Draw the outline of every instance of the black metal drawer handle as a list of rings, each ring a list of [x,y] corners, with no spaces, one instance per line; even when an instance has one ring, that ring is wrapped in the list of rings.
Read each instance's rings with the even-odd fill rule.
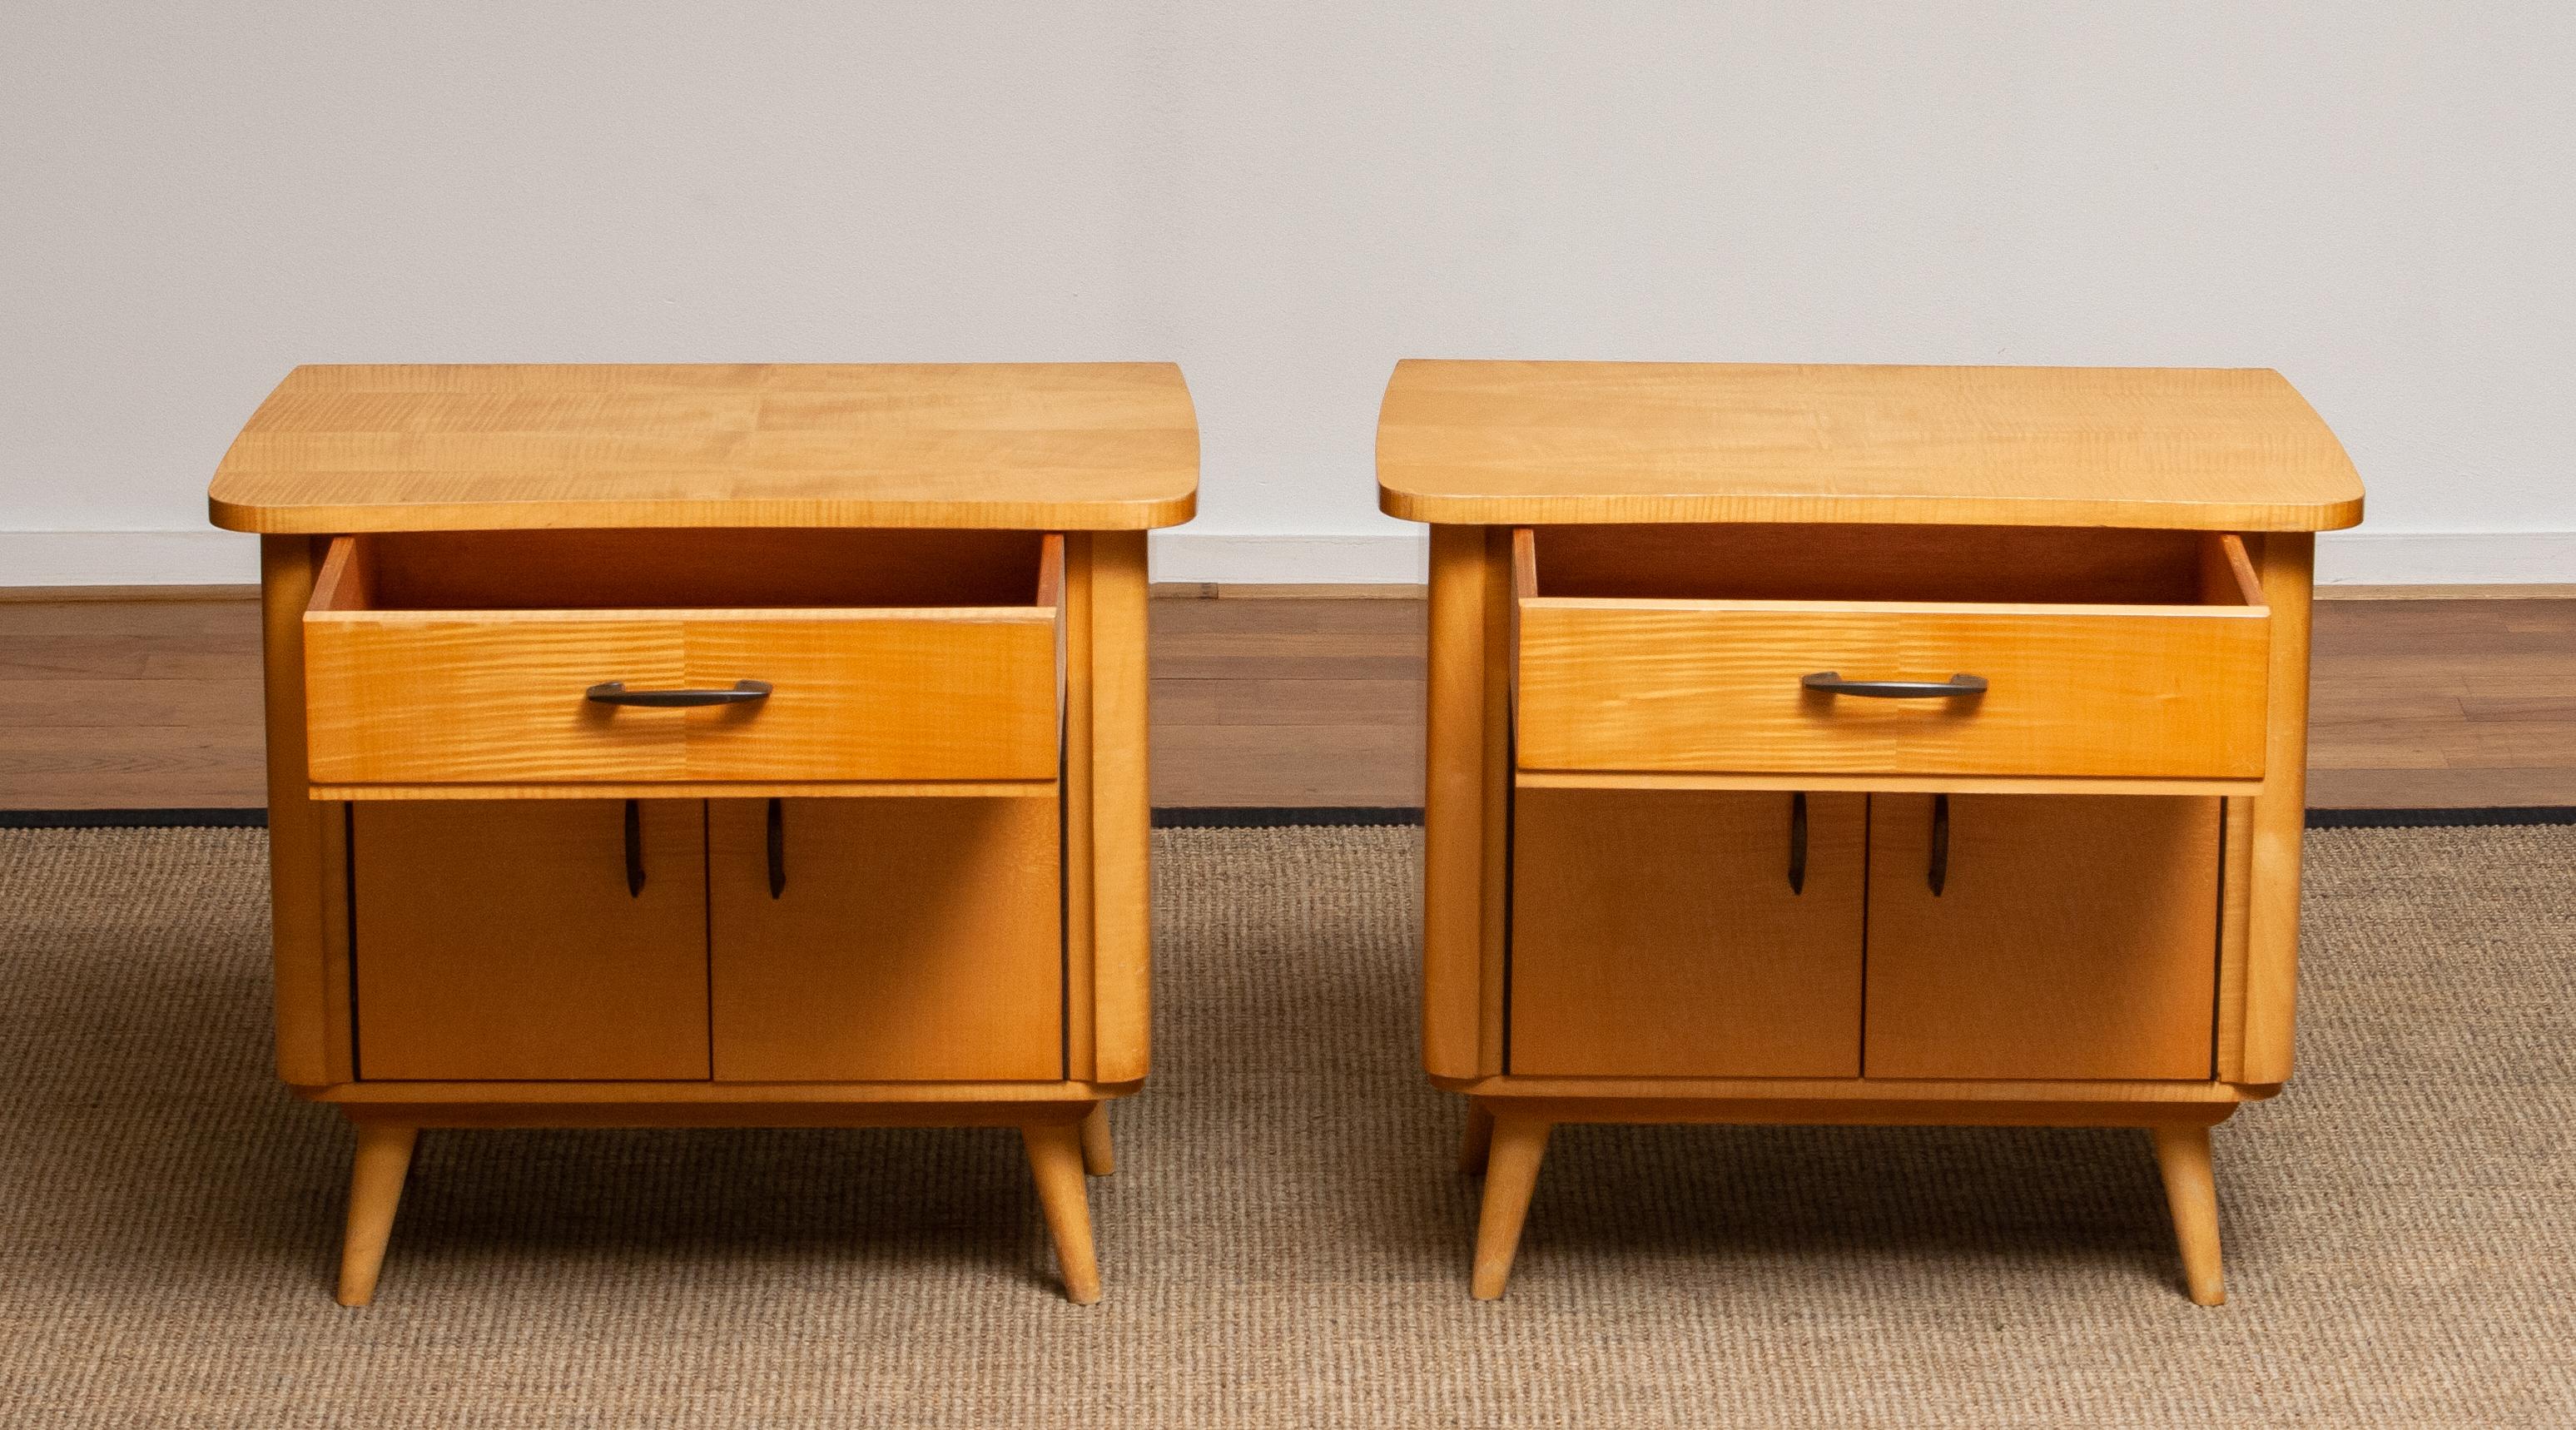
[[[769,682],[742,678],[728,689],[691,689],[629,690],[622,681],[605,682],[586,688],[585,697],[590,702],[612,705],[658,708],[695,707],[756,702],[768,697],[775,689]]]
[[[1981,695],[1988,690],[1988,681],[1982,677],[1966,674],[1954,674],[1948,681],[1872,680],[1846,680],[1833,670],[1805,675],[1800,682],[1804,689],[1835,695],[1903,699],[1967,697]]]

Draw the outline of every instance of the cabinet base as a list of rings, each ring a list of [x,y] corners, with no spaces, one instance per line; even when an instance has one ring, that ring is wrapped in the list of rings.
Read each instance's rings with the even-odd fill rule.
[[[371,1304],[419,1133],[426,1128],[765,1127],[820,1128],[1010,1126],[1019,1128],[1068,1300],[1085,1305],[1097,1302],[1102,1292],[1087,1203],[1087,1176],[1109,1175],[1115,1166],[1105,1103],[1096,1088],[1088,1098],[1040,1097],[1014,1101],[839,1103],[766,1100],[680,1103],[465,1103],[337,1100],[358,1132],[336,1298],[344,1306]]]
[[[1681,1098],[1567,1097],[1487,1094],[1471,1096],[1459,1160],[1461,1173],[1485,1178],[1471,1277],[1471,1294],[1480,1301],[1500,1298],[1507,1283],[1549,1135],[1559,1123],[2139,1127],[2150,1131],[2170,1207],[2189,1298],[2199,1305],[2224,1304],[2216,1192],[2208,1129],[2234,1112],[2237,1099],[2172,1101],[2047,1099]]]

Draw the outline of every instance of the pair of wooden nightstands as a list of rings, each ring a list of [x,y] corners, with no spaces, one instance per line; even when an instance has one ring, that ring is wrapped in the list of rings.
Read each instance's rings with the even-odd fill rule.
[[[1109,1170],[1105,1106],[1147,1073],[1145,529],[1187,519],[1196,498],[1197,431],[1178,370],[1162,364],[954,367],[299,368],[251,420],[213,484],[216,522],[263,534],[280,1073],[301,1095],[338,1104],[359,1127],[340,1299],[369,1300],[419,1128],[532,1125],[1018,1125],[1072,1298],[1097,1298],[1083,1174]],[[2290,1072],[2311,532],[2358,520],[2360,488],[2330,433],[2274,373],[1405,362],[1388,388],[1378,447],[1383,508],[1432,525],[1424,1041],[1429,1073],[1471,1099],[1468,1163],[1487,1174],[1473,1290],[1501,1294],[1550,1126],[1567,1121],[1945,1122],[2144,1125],[2154,1131],[2195,1300],[2221,1297],[2207,1128]]]

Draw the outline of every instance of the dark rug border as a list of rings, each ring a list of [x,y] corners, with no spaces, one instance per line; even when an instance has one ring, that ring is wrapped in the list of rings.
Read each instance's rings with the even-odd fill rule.
[[[1420,825],[1423,810],[1409,807],[1160,807],[1151,812],[1155,828],[1255,828]],[[2309,809],[2305,825],[2312,829],[2519,826],[2576,824],[2576,806]],[[39,829],[123,828],[258,828],[267,825],[265,808],[213,807],[140,809],[0,810],[0,828]]]

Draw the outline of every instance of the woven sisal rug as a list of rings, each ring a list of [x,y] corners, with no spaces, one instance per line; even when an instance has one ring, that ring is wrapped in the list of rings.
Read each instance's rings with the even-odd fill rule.
[[[2205,1311],[2185,1302],[2144,1134],[2037,1130],[1565,1129],[1553,1144],[1508,1300],[1471,1304],[1464,1284],[1475,1188],[1450,1170],[1460,1109],[1423,1083],[1414,1055],[1417,830],[1402,827],[1160,831],[1157,1055],[1146,1093],[1115,1111],[1120,1172],[1093,1187],[1107,1300],[1085,1311],[1058,1297],[1016,1139],[1009,1132],[429,1133],[373,1309],[342,1311],[328,1296],[350,1134],[331,1111],[295,1103],[269,1076],[262,833],[255,830],[0,830],[0,1425],[934,1426],[2574,1425],[2576,1402],[2576,827],[2314,832],[2300,1079],[2218,1130],[2231,1306]]]

